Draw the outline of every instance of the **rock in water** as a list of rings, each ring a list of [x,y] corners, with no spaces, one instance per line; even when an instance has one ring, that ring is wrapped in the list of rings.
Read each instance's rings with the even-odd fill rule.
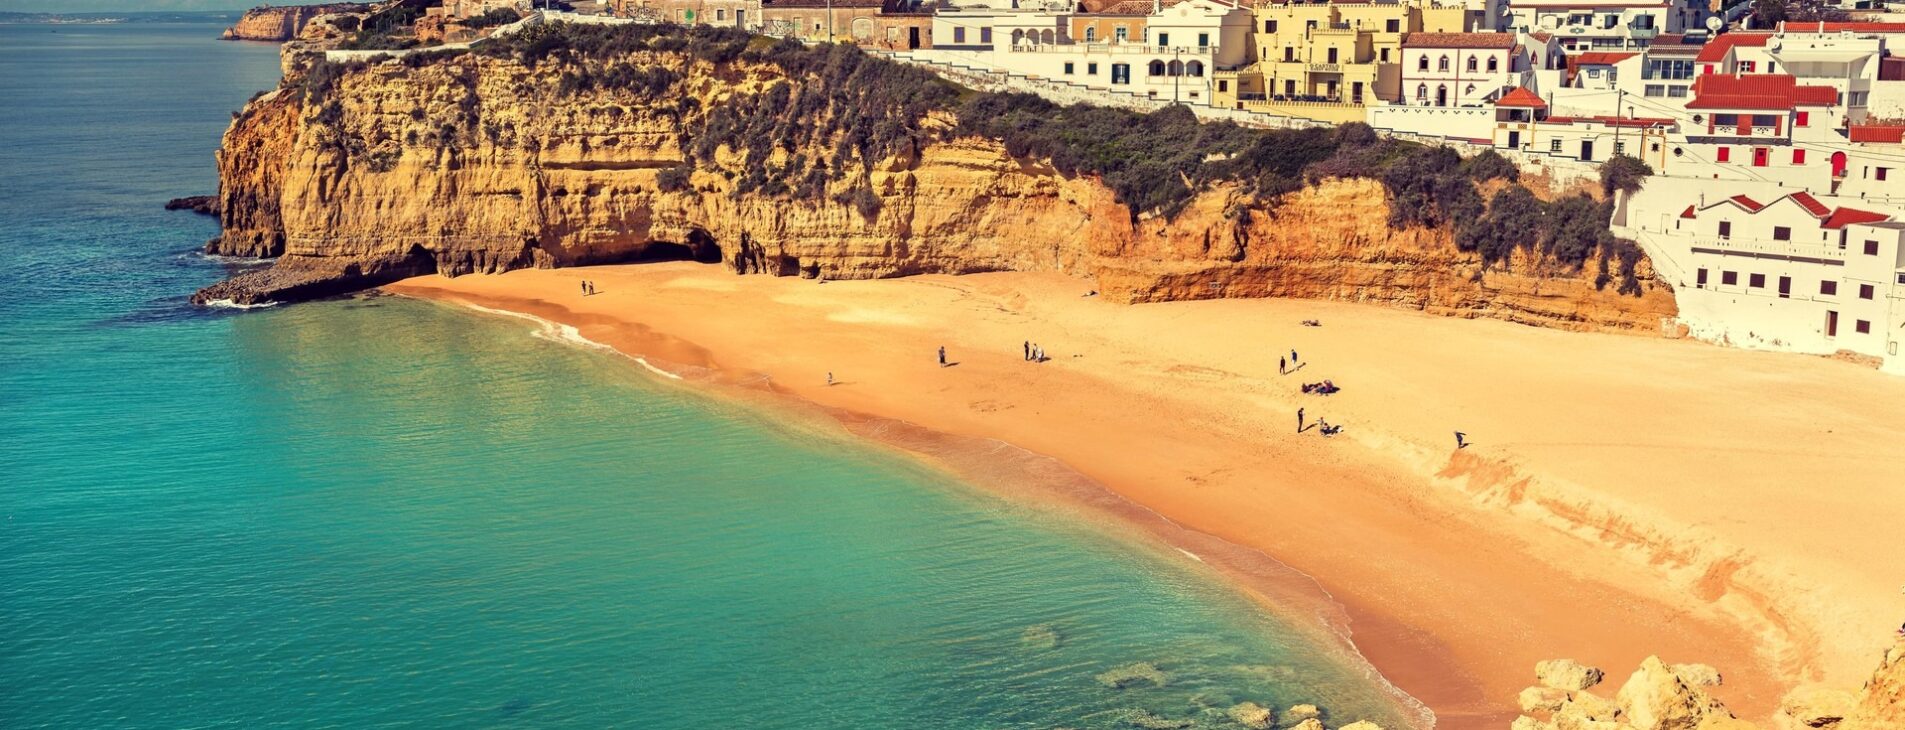
[[[1315,718],[1309,718],[1298,723],[1290,730],[1325,730],[1324,726],[1321,721]]]
[[[1299,704],[1293,706],[1286,711],[1285,716],[1286,721],[1299,722],[1306,720],[1318,719],[1322,716],[1319,708],[1312,704]]]
[[[1537,681],[1541,686],[1569,691],[1581,690],[1594,686],[1602,681],[1604,674],[1600,669],[1584,665],[1569,659],[1559,659],[1539,662],[1536,667]]]
[[[1358,721],[1344,726],[1339,730],[1382,730],[1381,726],[1375,723],[1367,721]]]
[[[1167,678],[1164,672],[1150,662],[1139,662],[1110,670],[1095,676],[1096,680],[1102,684],[1117,689],[1126,689],[1139,684],[1147,683],[1159,688],[1166,684]]]
[[[188,210],[192,212],[215,217],[218,215],[218,200],[216,196],[203,195],[205,196],[191,196],[171,199],[164,206],[166,210]]]
[[[1059,646],[1061,642],[1061,637],[1058,631],[1049,624],[1040,624],[1026,628],[1021,634],[1021,643],[1028,648],[1046,650],[1053,649]]]
[[[1246,727],[1256,730],[1266,730],[1273,726],[1273,714],[1271,710],[1256,703],[1246,701],[1231,707],[1225,712],[1231,719]]]
[[[1143,710],[1134,710],[1126,719],[1133,726],[1150,730],[1176,730],[1190,727],[1195,723],[1188,719],[1175,719],[1162,717]]]
[[[1619,690],[1615,700],[1625,710],[1625,722],[1637,730],[1694,730],[1709,718],[1729,719],[1733,716],[1719,703],[1697,686],[1684,681],[1656,656],[1650,656]]]

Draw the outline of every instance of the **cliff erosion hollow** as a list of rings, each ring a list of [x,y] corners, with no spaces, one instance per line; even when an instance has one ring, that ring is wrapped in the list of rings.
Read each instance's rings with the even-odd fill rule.
[[[847,278],[1010,271],[1059,271],[1096,278],[1105,297],[1126,302],[1274,295],[1359,301],[1574,329],[1657,331],[1674,306],[1637,247],[1608,233],[1609,204],[1584,194],[1558,196],[1522,183],[1514,166],[1492,152],[1465,159],[1450,150],[1385,139],[1360,124],[1331,129],[1263,130],[1199,121],[1182,107],[1143,114],[1099,107],[1059,107],[1030,95],[974,93],[920,70],[842,46],[809,46],[706,27],[546,25],[472,47],[341,64],[295,49],[282,84],[237,112],[218,153],[221,235],[206,246],[212,254],[277,258],[273,266],[206,288],[194,301],[289,301],[346,292],[428,272],[449,275],[664,259],[720,262],[739,274]]]

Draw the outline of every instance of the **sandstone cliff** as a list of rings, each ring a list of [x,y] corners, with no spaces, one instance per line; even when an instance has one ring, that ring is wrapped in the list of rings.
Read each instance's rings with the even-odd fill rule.
[[[334,13],[351,13],[368,11],[372,6],[367,3],[330,3],[321,5],[260,6],[247,11],[233,26],[222,33],[221,38],[228,40],[247,40],[280,42],[297,38],[311,20],[317,16]]]
[[[274,268],[200,292],[200,299],[290,299],[363,287],[418,273],[458,274],[668,258],[725,262],[737,272],[851,278],[1009,270],[1054,270],[1097,277],[1105,296],[1131,302],[1214,297],[1292,296],[1363,301],[1569,328],[1657,331],[1673,301],[1641,262],[1642,296],[1626,296],[1594,287],[1595,270],[1552,272],[1525,260],[1482,274],[1479,257],[1457,250],[1448,230],[1389,228],[1384,185],[1367,179],[1331,180],[1266,207],[1231,184],[1212,185],[1171,219],[1136,216],[1094,175],[1062,174],[1040,158],[1013,156],[995,140],[958,135],[946,111],[923,116],[919,137],[869,166],[829,149],[758,149],[723,138],[710,163],[694,164],[692,134],[721,106],[769,103],[761,91],[789,81],[785,68],[739,59],[716,64],[684,53],[636,49],[616,61],[656,77],[647,85],[577,87],[551,62],[534,69],[515,56],[476,53],[347,68],[293,69],[281,90],[255,100],[232,123],[219,154],[223,234],[207,248],[218,254],[282,257]],[[817,196],[774,193],[746,185],[747,167],[761,154],[854,166]]]

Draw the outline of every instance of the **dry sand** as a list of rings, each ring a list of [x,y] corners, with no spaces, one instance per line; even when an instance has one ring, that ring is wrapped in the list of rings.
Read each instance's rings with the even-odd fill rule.
[[[718,267],[682,263],[416,278],[388,288],[396,292],[524,312],[577,326],[583,335],[667,367],[717,375],[721,383],[754,384],[826,407],[847,422],[911,423],[907,440],[888,427],[856,429],[915,449],[928,435],[1001,441],[1053,458],[1128,501],[1124,513],[1162,516],[1149,532],[1202,554],[1233,546],[1222,565],[1275,605],[1292,601],[1244,557],[1259,552],[1314,578],[1345,615],[1356,646],[1391,681],[1433,708],[1442,727],[1505,727],[1536,660],[1565,656],[1604,667],[1615,685],[1647,655],[1720,666],[1727,675],[1720,696],[1748,719],[1770,716],[1785,689],[1812,681],[1854,688],[1868,675],[1905,609],[1905,539],[1905,381],[1843,362],[1644,337],[1572,333],[1347,304],[1291,300],[1208,301],[1125,306],[1086,296],[1090,283],[1065,276],[1013,274],[826,282],[729,274]],[[1295,431],[1296,408],[1346,427],[1335,439]],[[1345,390],[1330,397],[1300,394],[1298,384],[1330,378]],[[1278,375],[1278,359],[1296,349],[1304,360],[1292,375]],[[1050,362],[1024,362],[1024,341],[1043,344]],[[938,367],[934,350],[944,344],[956,366]],[[1452,431],[1465,430],[1475,445],[1455,450]],[[583,278],[597,283],[598,296],[580,296]]]

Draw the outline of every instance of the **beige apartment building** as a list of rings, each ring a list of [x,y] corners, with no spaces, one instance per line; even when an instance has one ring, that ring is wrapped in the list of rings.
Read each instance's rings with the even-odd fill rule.
[[[1424,32],[1451,33],[1467,31],[1474,17],[1464,5],[1419,0],[1411,2],[1290,2],[1262,4],[1255,9],[1255,61],[1244,68],[1217,72],[1214,76],[1213,102],[1217,106],[1283,113],[1337,122],[1363,119],[1363,105],[1399,99],[1403,35]]]

